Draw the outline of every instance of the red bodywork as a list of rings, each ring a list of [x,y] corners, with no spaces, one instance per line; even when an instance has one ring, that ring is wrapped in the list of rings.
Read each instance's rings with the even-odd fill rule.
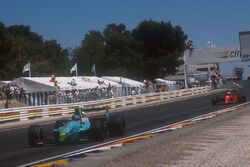
[[[225,95],[224,100],[224,104],[237,103],[239,98],[239,95],[232,94],[230,95],[226,94],[228,95]]]
[[[220,104],[227,104],[242,103],[246,102],[246,96],[242,95],[244,94],[238,93],[238,92],[234,90],[229,90],[231,91],[227,91],[222,95],[217,96],[212,98],[212,103],[213,105]]]

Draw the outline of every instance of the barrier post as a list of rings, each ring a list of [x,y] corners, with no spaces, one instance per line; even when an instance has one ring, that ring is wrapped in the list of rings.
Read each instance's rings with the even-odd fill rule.
[[[164,100],[162,91],[160,94],[160,100],[163,101]]]
[[[192,89],[192,95],[196,94],[195,93],[195,89]]]
[[[182,97],[182,90],[179,91],[179,96]]]
[[[47,108],[43,108],[42,113],[42,117],[44,118],[48,118],[49,116],[49,109]]]
[[[111,104],[111,108],[114,109],[115,107],[114,100],[112,98]]]
[[[133,105],[136,105],[136,97],[133,97]]]
[[[147,102],[145,100],[145,96],[143,94],[142,99],[142,103],[143,103]]]
[[[21,111],[20,112],[20,121],[24,121],[28,120],[28,111],[27,110],[23,110]]]
[[[63,116],[68,114],[68,107],[62,107],[62,114]]]
[[[126,106],[126,100],[124,99],[122,99],[122,106]]]

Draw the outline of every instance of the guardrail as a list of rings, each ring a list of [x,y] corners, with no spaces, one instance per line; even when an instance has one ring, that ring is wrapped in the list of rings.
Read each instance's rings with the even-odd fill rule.
[[[24,107],[4,109],[0,109],[0,123],[3,123],[11,121],[24,121],[37,118],[43,118],[60,115],[65,115],[73,113],[75,108],[82,107],[87,109],[102,108],[108,106],[112,108],[124,107],[124,106],[140,104],[152,102],[162,101],[166,101],[177,98],[187,96],[191,96],[196,94],[200,94],[208,92],[212,88],[208,87],[197,87],[195,88],[170,91],[153,93],[138,95],[121,97],[102,100],[76,103],[64,104],[47,105],[41,106],[36,106]]]

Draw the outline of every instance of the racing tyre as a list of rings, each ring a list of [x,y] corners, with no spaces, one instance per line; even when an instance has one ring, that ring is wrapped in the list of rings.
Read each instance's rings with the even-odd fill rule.
[[[42,128],[38,125],[33,125],[29,127],[28,132],[28,137],[29,143],[31,147],[35,147],[42,146],[44,143],[44,136]]]
[[[216,105],[217,103],[217,98],[213,98],[215,97],[211,98],[211,101],[212,105]]]
[[[120,136],[124,135],[125,129],[126,126],[124,117],[120,116],[116,117],[110,117],[108,124],[108,128],[110,136]]]
[[[103,141],[104,139],[104,134],[105,136],[104,131],[105,131],[104,126],[104,122],[101,120],[93,120],[91,123],[90,132],[90,136],[92,140],[97,141]]]
[[[239,103],[245,103],[246,101],[246,97],[245,96],[241,96],[239,99]]]

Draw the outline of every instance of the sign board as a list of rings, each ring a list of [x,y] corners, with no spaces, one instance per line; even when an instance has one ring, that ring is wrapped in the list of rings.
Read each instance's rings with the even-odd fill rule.
[[[186,63],[187,65],[202,64],[206,64],[210,63],[212,64],[216,63],[233,62],[240,62],[241,60],[240,50],[239,48],[231,47],[229,48],[194,48],[191,52],[190,50],[186,50],[184,54]]]
[[[241,61],[245,62],[246,61],[250,61],[250,31],[241,31],[243,32],[239,32],[240,47],[241,53]]]

